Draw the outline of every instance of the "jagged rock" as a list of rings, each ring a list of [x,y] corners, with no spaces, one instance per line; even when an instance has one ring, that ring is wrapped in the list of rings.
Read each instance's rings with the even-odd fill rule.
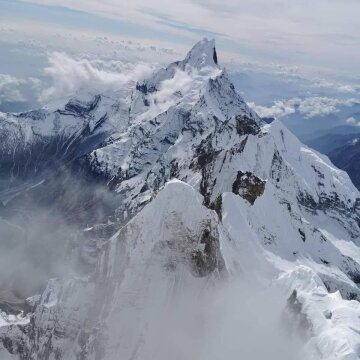
[[[238,171],[236,179],[232,186],[232,192],[241,196],[245,199],[252,205],[254,204],[256,199],[264,193],[265,189],[266,181],[261,180],[253,174],[249,172],[244,173],[240,171]]]
[[[235,117],[236,123],[236,128],[237,132],[240,136],[245,135],[252,134],[250,135],[255,135],[259,134],[260,130],[260,128],[258,124],[253,118],[249,118],[248,116],[244,115],[239,115]]]
[[[196,250],[191,254],[192,258],[194,272],[199,276],[207,276],[213,272],[217,267],[219,263],[219,259],[220,255],[218,234],[212,235],[210,230],[205,229],[201,237],[200,245],[203,245],[203,249]],[[221,269],[224,267],[221,265]]]

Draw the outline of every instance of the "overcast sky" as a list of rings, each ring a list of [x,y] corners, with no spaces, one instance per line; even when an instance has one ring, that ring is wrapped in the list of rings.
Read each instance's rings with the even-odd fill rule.
[[[360,1],[356,0],[192,0],[175,1],[171,0],[30,0],[22,1],[14,0],[0,0],[3,21],[17,23],[25,20],[49,27],[53,30],[54,26],[71,26],[90,29],[95,32],[103,32],[116,33],[142,41],[164,42],[176,48],[189,44],[203,35],[217,38],[219,46],[239,57],[245,56],[255,60],[280,62],[288,65],[311,66],[343,72],[350,71],[360,72],[360,20]],[[42,6],[32,6],[38,3]]]

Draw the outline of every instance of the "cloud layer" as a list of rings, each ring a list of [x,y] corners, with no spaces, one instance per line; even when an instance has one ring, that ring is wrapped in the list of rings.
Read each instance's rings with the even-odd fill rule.
[[[0,74],[0,104],[4,102],[19,102],[24,101],[24,97],[20,91],[19,88],[20,85],[24,84],[25,81],[17,78],[13,76],[6,74]]]
[[[354,117],[353,116],[349,117],[346,121],[347,124],[352,125],[359,126],[360,128],[360,120],[358,120]]]
[[[274,101],[273,105],[267,107],[258,105],[254,103],[248,103],[261,117],[272,117],[280,119],[296,112],[298,112],[306,118],[310,118],[318,116],[324,116],[339,112],[339,108],[342,106],[351,106],[360,102],[360,100],[352,99],[342,99],[326,97],[313,96],[306,98],[296,98],[285,100],[278,100]]]
[[[39,98],[40,103],[46,103],[53,100],[74,95],[82,91],[87,92],[95,91],[100,93],[103,92],[120,90],[124,87],[130,84],[143,79],[149,75],[153,70],[152,65],[143,63],[135,64],[125,63],[118,61],[91,60],[84,58],[75,58],[63,52],[54,52],[49,55],[49,64],[44,70],[45,74],[50,78],[50,85],[41,91]]]
[[[109,0],[102,2],[95,0],[28,0],[47,5],[60,5],[73,9],[85,11],[100,16],[148,27],[150,31],[161,31],[179,41],[179,35],[194,39],[207,33],[219,34],[223,47],[235,54],[271,61],[279,61],[308,66],[316,65],[325,68],[332,68],[342,72],[344,69],[352,71],[359,70],[360,54],[358,47],[360,36],[360,27],[357,15],[360,11],[360,3],[355,0],[338,1],[334,0],[319,0],[315,2],[308,0],[252,0],[230,0],[225,2],[218,0],[189,0],[175,3],[171,0],[150,0],[145,3],[141,0],[134,0],[121,7],[117,0]]]

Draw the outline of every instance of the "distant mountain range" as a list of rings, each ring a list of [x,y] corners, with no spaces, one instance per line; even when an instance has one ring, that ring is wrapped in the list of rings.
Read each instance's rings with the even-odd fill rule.
[[[307,118],[301,113],[297,111],[294,113],[289,115],[282,119],[283,123],[302,141],[306,143],[309,141],[326,134],[331,133],[344,135],[353,132],[359,132],[360,127],[351,124],[347,124],[346,120],[353,118],[360,122],[360,104],[356,103],[351,106],[347,106],[339,107],[338,111],[327,115],[318,115]]]
[[[352,143],[356,139],[360,137],[360,127],[356,126],[343,125],[341,126],[336,126],[336,127],[324,130],[316,131],[312,134],[308,134],[303,141],[309,146],[322,153],[327,154],[331,153],[332,151],[336,149]]]
[[[308,146],[324,154],[328,155],[331,161],[338,167],[348,173],[355,186],[360,190],[360,158],[359,154],[360,146],[359,142],[360,136],[360,127],[356,126],[343,125],[317,131],[312,134],[308,134],[303,141]]]
[[[349,175],[355,186],[360,190],[360,134],[358,134],[358,137],[354,138],[346,145],[335,149],[329,152],[329,157],[333,163],[341,169],[346,171]]]

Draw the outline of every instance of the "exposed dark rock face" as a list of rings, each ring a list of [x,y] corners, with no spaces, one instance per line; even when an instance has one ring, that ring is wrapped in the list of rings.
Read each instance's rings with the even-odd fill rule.
[[[200,186],[200,192],[204,197],[204,204],[208,207],[210,204],[210,198],[212,193],[212,189],[215,184],[212,174],[213,175],[214,164],[217,158],[221,152],[221,150],[215,150],[212,145],[212,135],[210,135],[202,142],[196,150],[196,157],[190,166],[195,169],[195,167],[201,171],[202,176]]]
[[[275,186],[280,189],[282,185],[282,182],[287,180],[287,179],[293,175],[293,173],[292,169],[287,166],[283,158],[278,150],[275,150],[272,161],[271,170],[270,175],[273,180],[275,180]]]
[[[219,247],[219,243],[218,234],[213,235],[209,229],[205,229],[203,233],[199,244],[203,246],[203,249],[196,250],[192,252],[192,266],[193,270],[196,275],[201,277],[206,276],[218,269],[220,273],[223,270],[224,266],[222,258]]]
[[[233,184],[232,188],[232,192],[241,196],[245,199],[252,205],[254,204],[256,199],[264,193],[266,181],[262,180],[253,174],[249,172],[242,173],[242,171],[238,171],[236,179]]]
[[[214,150],[210,152],[204,152],[199,149],[199,154],[197,160],[197,161],[199,168],[203,168],[210,164],[214,161],[221,151],[222,150]]]
[[[48,115],[47,111],[43,109],[39,109],[37,110],[32,110],[24,112],[18,114],[14,114],[15,117],[18,118],[29,118],[35,120],[45,120]]]
[[[306,240],[306,236],[305,232],[301,229],[299,228],[298,230],[302,240],[304,243]]]
[[[213,50],[213,59],[215,64],[218,64],[218,61],[216,49],[215,47]]]
[[[142,94],[147,95],[150,93],[156,92],[157,90],[155,86],[152,86],[148,87],[146,83],[142,83],[144,84],[137,84],[136,86],[136,90],[140,91]]]
[[[215,200],[215,201],[210,204],[209,207],[211,209],[215,210],[218,216],[220,221],[222,220],[222,210],[223,212],[222,196],[220,193]]]
[[[335,191],[329,194],[323,193],[320,194],[318,201],[316,201],[309,193],[299,192],[297,199],[300,205],[310,212],[315,213],[322,211],[328,214],[337,218],[342,215],[346,217],[353,222],[352,228],[348,228],[349,232],[354,235],[352,236],[357,238],[357,234],[360,227],[360,210],[358,206],[359,201],[358,199],[354,205],[350,206],[340,199],[338,194]],[[339,219],[340,223],[342,221]]]
[[[97,107],[101,100],[101,96],[100,95],[96,95],[91,101],[87,102],[81,102],[76,99],[72,99],[65,105],[65,109],[63,110],[58,110],[58,114],[59,113],[63,115],[73,115],[83,117],[88,116],[92,110],[93,111]]]
[[[259,134],[260,130],[260,127],[255,120],[245,115],[239,115],[235,117],[236,122],[236,126],[237,132],[240,136],[245,135],[255,135]]]
[[[300,192],[297,198],[298,202],[299,200],[300,205],[304,206],[306,209],[312,212],[315,212],[318,208],[318,204],[310,194],[302,192]]]

